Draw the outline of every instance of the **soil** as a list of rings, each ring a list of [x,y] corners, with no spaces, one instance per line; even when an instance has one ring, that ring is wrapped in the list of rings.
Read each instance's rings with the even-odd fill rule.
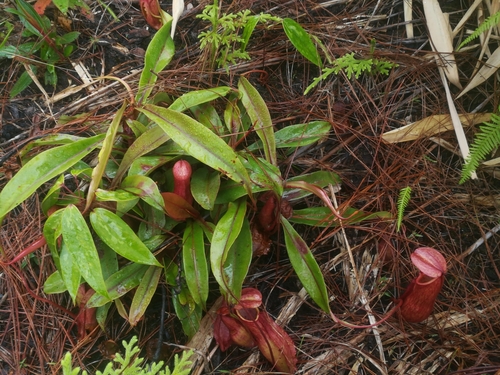
[[[267,102],[275,128],[324,119],[333,125],[328,138],[290,155],[280,154],[280,168],[285,176],[292,177],[319,170],[335,171],[342,180],[342,189],[335,195],[341,207],[349,206],[369,212],[388,211],[396,218],[398,194],[403,187],[412,186],[412,195],[399,232],[394,223],[371,221],[340,227],[320,228],[294,226],[311,248],[323,271],[335,314],[348,322],[367,324],[369,314],[352,285],[352,266],[345,250],[350,246],[364,291],[376,319],[382,318],[418,272],[409,259],[416,247],[427,246],[440,250],[449,262],[445,282],[430,319],[411,325],[396,315],[376,329],[354,330],[335,325],[309,298],[287,320],[285,327],[297,347],[300,374],[496,374],[500,369],[500,328],[497,323],[500,312],[500,236],[492,230],[498,226],[498,174],[483,168],[478,171],[479,179],[458,185],[462,166],[454,133],[450,131],[404,143],[386,143],[381,134],[432,115],[449,113],[446,96],[436,63],[429,57],[431,49],[421,2],[414,2],[413,19],[415,38],[407,38],[402,1],[280,1],[266,0],[222,2],[223,13],[246,9],[294,19],[323,42],[329,53],[336,57],[352,52],[361,57],[370,55],[370,40],[375,39],[374,57],[386,59],[399,65],[387,75],[366,75],[349,79],[344,74],[332,75],[305,96],[304,90],[321,71],[298,53],[285,36],[282,27],[257,26],[248,46],[251,59],[225,69],[209,68],[207,53],[201,51],[197,36],[209,26],[196,17],[210,1],[186,1],[186,10],[177,25],[175,58],[159,76],[156,89],[175,98],[190,90],[226,85],[236,87],[239,76],[244,74]],[[66,351],[72,351],[75,364],[91,373],[102,368],[122,341],[138,335],[141,354],[149,360],[173,361],[173,357],[188,341],[174,312],[171,287],[158,288],[144,319],[132,328],[112,306],[105,330],[98,329],[79,341],[73,315],[76,311],[68,295],[45,295],[42,289],[45,280],[55,269],[48,249],[44,246],[20,264],[0,267],[0,374],[51,374]],[[87,134],[86,120],[94,123],[109,120],[129,95],[124,87],[104,80],[49,104],[35,83],[12,99],[8,94],[24,69],[21,59],[0,59],[0,111],[0,188],[20,169],[19,151],[30,141],[56,133]],[[155,31],[148,28],[136,1],[115,1],[108,4],[119,19],[117,23],[101,3],[90,1],[91,18],[78,10],[71,10],[65,20],[52,5],[45,12],[60,35],[66,26],[81,33],[70,58],[57,64],[58,83],[55,87],[43,85],[43,64],[38,68],[38,77],[49,98],[83,82],[72,64],[81,63],[92,78],[110,75],[124,79],[135,91],[143,61],[143,55]],[[273,235],[270,253],[254,259],[245,285],[262,291],[265,308],[275,319],[302,289],[287,256],[282,232]],[[9,215],[0,227],[0,244],[8,260],[40,236],[45,218],[40,212],[40,203],[46,192],[46,186]],[[198,373],[272,373],[265,358],[249,359],[255,351],[234,347],[223,353],[211,343],[209,362],[197,365]],[[495,77],[455,101],[459,113],[492,112],[498,107]],[[478,48],[455,54],[462,84],[467,83],[479,56]],[[473,1],[440,1],[454,28]],[[16,26],[8,42],[21,42],[22,25],[12,14],[5,12],[6,2],[0,15]],[[156,356],[160,315],[164,314],[164,342],[160,357]],[[297,209],[321,204],[309,198],[293,206]],[[219,298],[214,280],[207,308]],[[478,24],[469,18],[465,29],[474,30]],[[468,127],[467,136],[471,141],[478,127]],[[488,239],[473,250],[473,245],[487,235]],[[170,12],[170,2],[161,2],[162,8]],[[452,86],[454,98],[461,90]],[[125,297],[123,303],[129,305],[132,297]],[[492,42],[492,51],[499,46]]]

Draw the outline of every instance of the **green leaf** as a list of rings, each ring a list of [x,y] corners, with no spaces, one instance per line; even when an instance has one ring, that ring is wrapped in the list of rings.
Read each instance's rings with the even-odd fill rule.
[[[318,52],[312,40],[310,35],[302,28],[302,26],[295,21],[289,18],[283,18],[283,27],[286,34],[288,38],[300,54],[301,54],[311,62],[321,68],[321,60]]]
[[[66,14],[68,10],[69,4],[69,0],[52,0],[52,1],[57,8],[64,14]]]
[[[202,312],[201,306],[194,303],[194,302],[188,291],[186,287],[181,287],[181,292],[173,295],[173,303],[176,314],[182,325],[184,333],[188,336],[189,340],[191,338],[198,332],[200,324]]]
[[[231,88],[226,86],[221,86],[210,89],[206,89],[202,90],[192,91],[184,94],[175,100],[169,107],[170,110],[181,112],[185,111],[185,110],[201,104],[206,103],[225,96],[231,91]]]
[[[210,259],[212,272],[216,280],[219,284],[224,294],[228,296],[231,301],[236,301],[236,297],[227,282],[226,270],[224,266],[231,247],[240,233],[245,216],[247,203],[245,199],[241,199],[234,203],[229,203],[228,208],[226,212],[216,225],[211,242],[210,255]]]
[[[251,183],[246,170],[239,160],[237,155],[232,148],[227,145],[224,141],[204,126],[195,120],[181,113],[164,108],[152,105],[147,105],[142,109],[138,109],[155,122],[183,149],[189,154],[200,161],[216,170],[220,171],[236,182],[242,182],[245,186],[248,193],[251,194]]]
[[[78,292],[79,287],[81,283],[81,274],[79,269],[79,265],[75,262],[65,242],[63,240],[61,247],[59,255],[60,266],[59,270],[63,281],[66,287],[66,288],[72,299],[73,303],[75,303]]]
[[[169,136],[165,133],[161,127],[157,126],[153,126],[136,139],[132,145],[127,150],[124,155],[119,167],[112,185],[113,188],[121,179],[127,170],[136,159],[157,148],[169,140]]]
[[[103,176],[114,145],[116,135],[120,126],[127,104],[125,101],[121,108],[116,113],[110,126],[109,126],[103,142],[102,147],[98,155],[98,162],[93,170],[90,184],[88,190],[86,203],[84,211],[87,211],[90,207],[94,199],[96,190],[100,184]]]
[[[189,108],[195,119],[201,123],[206,127],[219,136],[223,136],[227,133],[226,128],[223,124],[218,112],[209,102]]]
[[[313,143],[327,136],[331,129],[330,123],[323,121],[313,121],[309,123],[293,125],[287,126],[279,131],[275,132],[276,146],[278,148],[292,148],[305,146]],[[246,151],[254,151],[262,148],[262,142],[259,141],[247,147]]]
[[[187,220],[186,227],[183,237],[183,264],[186,283],[195,303],[199,305],[204,309],[206,301],[208,297],[209,276],[208,271],[208,263],[206,258],[203,229],[200,224],[192,220]]]
[[[269,111],[265,102],[258,92],[250,83],[246,78],[242,76],[239,81],[238,88],[241,92],[242,102],[251,120],[257,134],[263,143],[264,151],[267,161],[273,165],[277,165],[275,136],[271,118]]]
[[[58,247],[58,240],[62,233],[62,218],[63,210],[60,210],[53,213],[46,221],[44,225],[43,231],[43,235],[51,252],[52,258],[57,269],[60,269],[60,265]]]
[[[126,202],[133,201],[137,202],[139,199],[136,194],[120,189],[113,191],[98,189],[97,188],[96,195],[98,201],[107,201]]]
[[[221,183],[221,186],[215,204],[221,204],[235,201],[237,199],[246,195],[247,195],[247,191],[239,184],[233,181],[226,180]],[[266,186],[252,185],[252,193],[256,193],[264,191],[270,190],[270,186]]]
[[[68,290],[63,280],[59,271],[56,271],[50,275],[45,281],[43,288],[44,293],[49,294],[53,294],[62,293]]]
[[[242,34],[242,40],[240,48],[240,51],[244,52],[245,51],[248,44],[250,38],[256,26],[259,21],[260,16],[256,15],[255,15],[248,17],[246,24],[244,26]]]
[[[138,92],[135,98],[137,102],[145,102],[151,93],[158,76],[157,74],[167,66],[173,57],[175,52],[175,48],[174,43],[170,35],[171,22],[166,22],[156,33],[149,44],[145,56],[145,62],[141,76],[139,81]]]
[[[283,194],[283,188],[284,182],[281,176],[280,169],[276,166],[271,164],[264,159],[258,158],[249,157],[247,161],[244,164],[249,171],[250,178],[255,185],[266,188],[268,190],[274,190],[279,197]]]
[[[241,290],[250,266],[253,254],[252,247],[252,237],[249,221],[245,218],[240,232],[238,236],[228,252],[224,266],[224,271],[223,275],[225,279],[225,283],[229,288],[237,301],[241,296]]]
[[[58,147],[42,152],[29,161],[6,185],[0,193],[0,223],[6,214],[36,191],[36,189],[49,180],[61,174],[88,154],[99,145],[105,135],[100,135]]]
[[[57,38],[57,42],[62,45],[68,44],[73,42],[74,41],[78,38],[80,34],[79,32],[73,31],[74,32],[69,32]]]
[[[305,242],[285,218],[281,215],[281,221],[285,238],[286,247],[290,261],[302,284],[308,293],[321,309],[327,313],[330,313],[329,302],[329,298],[323,276],[319,267],[313,255]]]
[[[54,184],[47,193],[41,204],[42,211],[46,216],[48,211],[48,210],[54,206],[58,201],[61,188],[64,186],[64,175],[60,175],[59,177]]]
[[[9,94],[10,99],[12,99],[19,94],[29,86],[33,81],[30,75],[25,70],[19,77],[12,88]],[[31,68],[35,73],[36,75],[36,67],[32,66]]]
[[[62,220],[62,231],[63,241],[67,247],[69,253],[79,269],[81,275],[92,288],[99,294],[106,297],[108,296],[106,285],[102,273],[99,256],[89,229],[85,220],[76,206],[70,205],[63,209]],[[64,267],[63,262],[60,266]],[[64,260],[61,257],[61,262]]]
[[[203,208],[210,211],[214,208],[215,202],[220,186],[220,175],[218,172],[205,168],[201,168],[194,171],[191,180],[191,191],[194,198]]]
[[[102,208],[95,208],[90,215],[90,221],[97,235],[112,249],[123,257],[136,263],[161,267],[161,265],[150,251],[133,231],[120,217],[106,209]]]
[[[109,302],[119,298],[131,290],[138,286],[149,266],[133,263],[123,268],[106,279],[107,292],[109,297],[103,296],[95,293],[89,300],[85,306],[90,308],[102,306]]]
[[[162,273],[162,268],[152,266],[148,268],[135,292],[130,308],[129,317],[128,319],[131,326],[135,326],[144,315],[146,310],[149,305],[154,294],[157,289],[160,277]]]

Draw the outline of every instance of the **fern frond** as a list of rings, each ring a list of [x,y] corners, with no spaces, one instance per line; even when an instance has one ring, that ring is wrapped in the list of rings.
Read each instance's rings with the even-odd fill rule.
[[[403,220],[404,212],[411,198],[412,188],[408,186],[400,190],[399,195],[397,202],[397,216],[396,229],[398,233]]]
[[[478,26],[475,31],[460,44],[457,50],[460,50],[462,47],[478,37],[484,32],[493,27],[500,22],[500,11],[499,11],[487,18],[482,24]]]
[[[491,118],[491,122],[485,122],[483,126],[480,127],[480,131],[476,136],[470,148],[470,153],[463,167],[461,178],[459,182],[461,184],[468,180],[471,176],[472,172],[476,170],[480,163],[485,159],[487,155],[495,149],[500,146],[500,116],[492,113]]]

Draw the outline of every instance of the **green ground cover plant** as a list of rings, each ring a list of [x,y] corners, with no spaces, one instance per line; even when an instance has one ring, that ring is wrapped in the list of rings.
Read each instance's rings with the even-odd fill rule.
[[[65,61],[71,54],[75,47],[72,43],[77,39],[80,33],[75,31],[69,32],[62,35],[58,34],[51,22],[46,16],[38,14],[34,7],[23,0],[15,0],[16,8],[7,8],[6,11],[16,15],[25,28],[23,34],[24,42],[16,46],[9,43],[9,39],[12,29],[12,24],[5,20],[6,33],[3,40],[0,45],[0,58],[17,58],[22,60],[26,70],[19,78],[11,90],[10,95],[11,98],[16,96],[33,82],[33,76],[37,75],[38,66],[41,64],[44,70],[43,76],[45,85],[56,86],[57,80],[56,65]]]
[[[123,341],[125,352],[123,356],[119,353],[115,353],[115,358],[106,367],[103,372],[97,370],[96,375],[184,375],[188,375],[191,371],[189,359],[193,351],[183,351],[180,357],[175,355],[173,370],[165,366],[163,362],[153,363],[146,365],[143,358],[137,357],[140,350],[137,346],[137,337],[134,336],[128,343]],[[87,371],[81,372],[79,367],[73,368],[71,360],[72,360],[71,353],[66,353],[61,362],[61,367],[62,375],[88,375]]]

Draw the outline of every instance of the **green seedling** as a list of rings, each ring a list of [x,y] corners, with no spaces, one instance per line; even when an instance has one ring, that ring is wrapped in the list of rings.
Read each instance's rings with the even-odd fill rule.
[[[72,44],[79,36],[79,32],[70,32],[63,35],[58,35],[48,18],[38,14],[32,5],[22,0],[15,0],[16,8],[7,8],[6,11],[16,15],[22,23],[24,27],[23,36],[25,41],[17,46],[7,44],[9,32],[0,46],[0,58],[18,59],[24,62],[29,70],[36,75],[39,66],[43,66],[45,71],[44,76],[44,81],[46,85],[56,86],[57,82],[56,65],[66,60],[75,48]],[[13,98],[31,84],[32,80],[31,76],[28,72],[24,72],[11,90],[10,95]]]

